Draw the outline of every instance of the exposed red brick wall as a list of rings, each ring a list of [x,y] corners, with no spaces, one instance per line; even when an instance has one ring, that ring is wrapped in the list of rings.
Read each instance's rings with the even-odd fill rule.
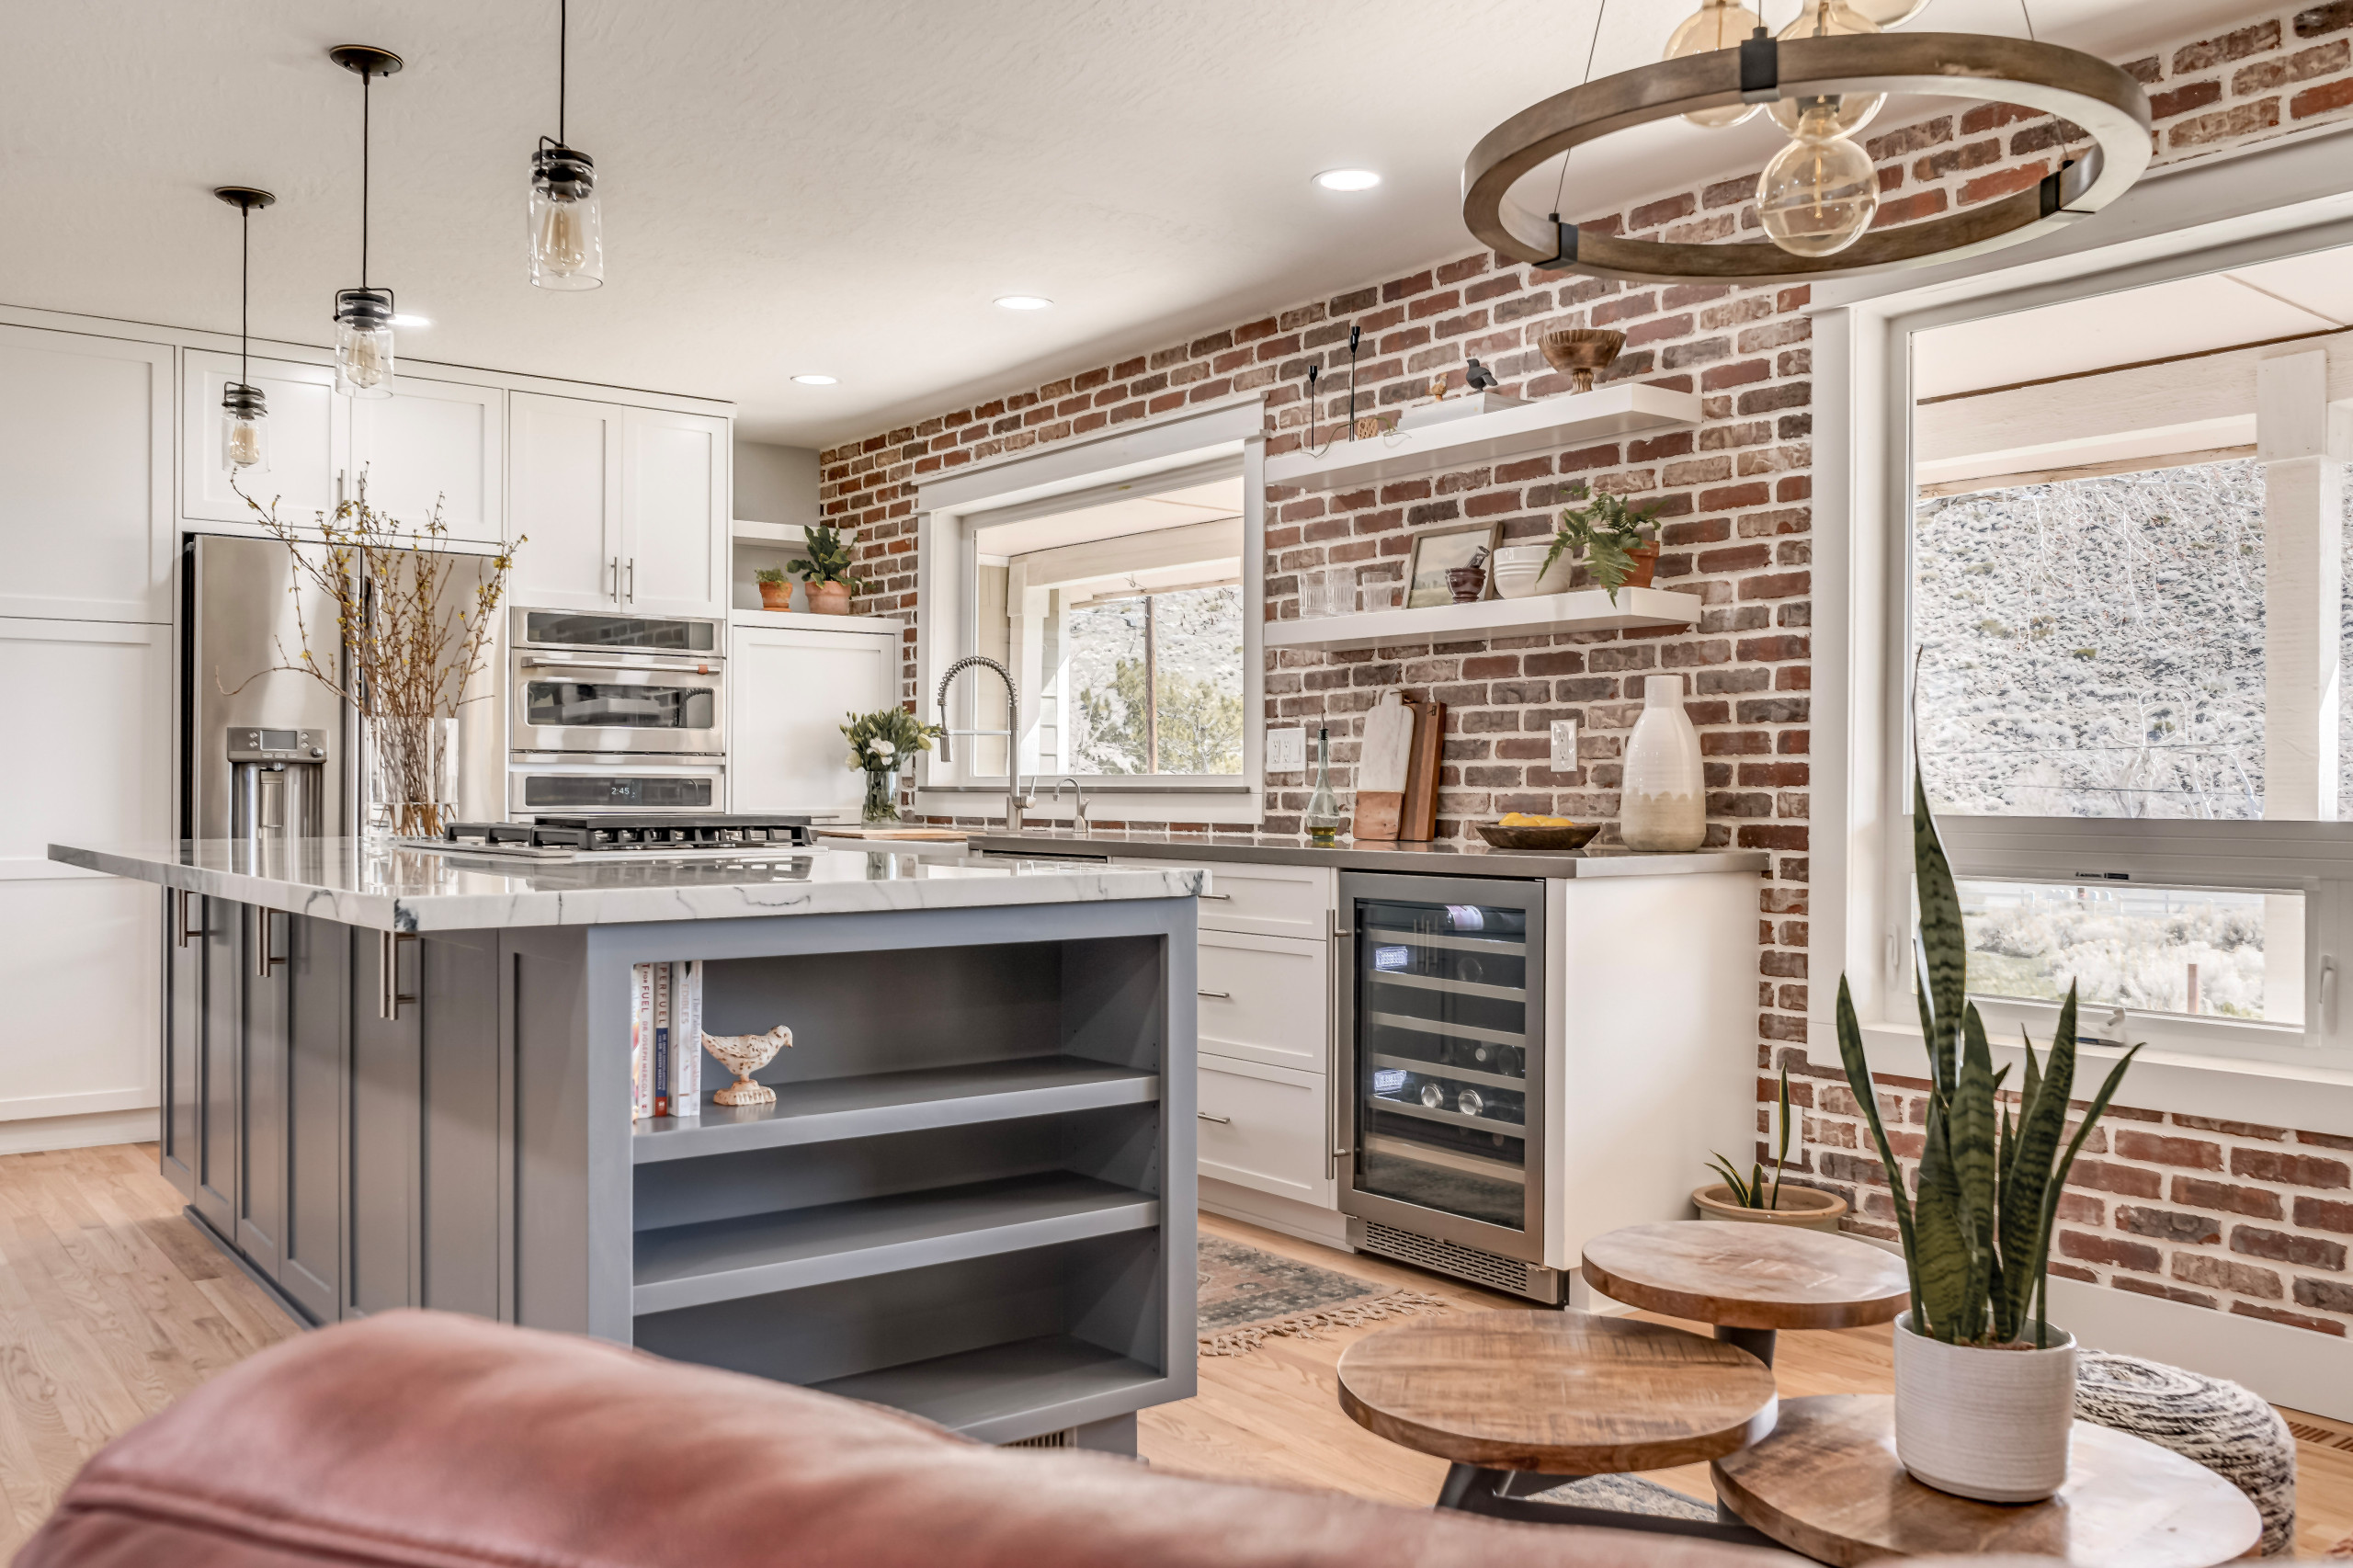
[[[1555,326],[1617,326],[1629,337],[1610,374],[1700,392],[1704,417],[1697,430],[1547,453],[1344,494],[1268,490],[1266,572],[1268,619],[1296,617],[1300,573],[1350,563],[1399,577],[1415,529],[1458,520],[1498,518],[1506,540],[1541,538],[1574,484],[1621,492],[1664,518],[1657,585],[1699,595],[1702,619],[1689,631],[1411,642],[1351,653],[1275,651],[1266,670],[1267,721],[1332,724],[1344,790],[1355,757],[1356,718],[1389,686],[1435,695],[1449,705],[1440,832],[1457,835],[1468,818],[1517,809],[1613,819],[1621,748],[1648,672],[1686,674],[1707,765],[1711,842],[1768,851],[1758,916],[1760,1062],[1802,1064],[1810,982],[1808,830],[1812,737],[1812,372],[1807,289],[1621,284],[1531,268],[1476,251],[872,436],[823,453],[821,502],[827,520],[852,528],[859,571],[876,585],[858,608],[907,618],[910,663],[916,619],[915,484],[961,467],[1246,392],[1265,396],[1270,454],[1294,449],[1307,434],[1306,370],[1320,365],[1323,428],[1345,414],[1349,327],[1364,335],[1357,375],[1360,411],[1388,412],[1422,398],[1437,375],[1461,388],[1465,357],[1481,358],[1513,392],[1540,398],[1568,390],[1533,347]],[[2353,1312],[2318,1216],[2344,1217],[2325,1182],[2245,1180],[2278,1199],[2279,1215],[2234,1214],[2213,1243],[2150,1233],[2157,1206],[2087,1195],[2071,1205],[2069,1267],[2093,1278],[2343,1333]],[[2221,37],[2191,39],[2126,64],[2152,93],[2159,162],[2186,161],[2353,112],[2353,0],[2275,10]],[[1867,136],[1885,195],[1881,223],[1913,222],[1994,199],[2040,178],[2081,135],[2074,127],[2018,106],[1984,104]],[[1586,228],[1696,243],[1754,231],[1755,169],[1586,222]],[[1806,1119],[1807,1179],[1861,1199],[1862,1223],[1874,1219],[1853,1128],[1824,1107]],[[1296,832],[1306,779],[1269,777],[1267,832]],[[1560,717],[1580,721],[1582,770],[1549,770],[1547,727]],[[2192,1182],[2212,1179],[2208,1166],[2167,1161],[2153,1144],[2149,1159],[2109,1164]],[[2243,1142],[2246,1159],[2314,1137],[2284,1132]],[[2189,1199],[2165,1197],[2164,1213],[2204,1214]],[[2302,1265],[2249,1248],[2290,1248]],[[2268,1271],[2270,1289],[2230,1268]]]

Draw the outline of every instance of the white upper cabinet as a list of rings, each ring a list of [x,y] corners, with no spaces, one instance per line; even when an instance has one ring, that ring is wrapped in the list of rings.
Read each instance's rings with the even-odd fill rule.
[[[339,501],[337,479],[349,463],[350,401],[335,393],[332,367],[256,358],[249,359],[248,381],[267,397],[267,463],[239,472],[235,485],[267,508],[275,502],[280,522],[307,531],[320,512],[332,512]],[[223,390],[239,378],[238,356],[191,348],[183,355],[181,409],[183,449],[181,516],[195,522],[255,524],[256,515],[235,490],[223,462]]]
[[[506,391],[495,388],[399,376],[390,399],[350,400],[351,472],[366,473],[370,504],[406,526],[421,526],[438,501],[451,538],[471,540],[502,540],[506,501],[505,464]]]
[[[847,745],[838,729],[847,713],[874,711],[897,705],[901,674],[901,636],[897,629],[843,631],[767,624],[785,619],[756,612],[737,618],[729,641],[730,809],[736,812],[810,812],[855,819],[862,804],[864,775],[845,766]]]
[[[622,588],[625,608],[645,614],[725,615],[728,606],[729,496],[729,425],[723,418],[629,407],[622,411]]]
[[[135,621],[168,621],[173,545],[170,517],[172,350],[169,347],[83,335],[0,325],[0,617]]]
[[[596,402],[517,392],[508,400],[511,440],[508,489],[513,532],[525,540],[517,551],[507,598],[517,606],[537,608],[620,609],[621,440],[620,408]]]
[[[512,528],[529,540],[517,551],[511,601],[528,608],[604,608],[652,615],[724,615],[727,609],[729,425],[723,418],[665,412],[518,392],[510,395],[509,505]]]

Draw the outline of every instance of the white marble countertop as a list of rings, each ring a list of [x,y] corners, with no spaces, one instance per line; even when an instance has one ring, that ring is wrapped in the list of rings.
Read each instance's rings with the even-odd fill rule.
[[[1207,877],[1198,869],[991,857],[949,859],[842,842],[753,859],[723,861],[610,861],[532,866],[484,857],[379,846],[353,839],[310,839],[256,846],[240,840],[201,840],[89,846],[51,845],[48,858],[82,869],[369,928],[402,932],[584,925],[1188,897],[1203,892]]]

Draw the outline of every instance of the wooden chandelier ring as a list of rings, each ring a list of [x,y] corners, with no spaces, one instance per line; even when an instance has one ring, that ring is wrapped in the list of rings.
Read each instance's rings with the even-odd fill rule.
[[[1732,48],[1652,64],[1597,80],[1536,103],[1490,131],[1472,150],[1463,169],[1463,217],[1472,234],[1506,257],[1631,281],[1713,280],[1766,283],[1891,270],[1947,261],[2019,243],[2100,210],[2135,183],[2153,155],[2150,108],[2141,84],[2109,61],[2062,47],[1988,35],[1919,33],[1806,38],[1776,45],[1772,85],[1743,92],[1743,49]],[[2097,147],[2027,189],[1941,218],[1868,232],[1848,247],[1827,256],[1796,256],[1768,243],[1677,244],[1581,233],[1513,202],[1509,193],[1519,178],[1558,153],[1634,126],[1699,110],[1779,98],[1862,93],[1960,96],[2024,105],[2072,120],[2094,139]]]

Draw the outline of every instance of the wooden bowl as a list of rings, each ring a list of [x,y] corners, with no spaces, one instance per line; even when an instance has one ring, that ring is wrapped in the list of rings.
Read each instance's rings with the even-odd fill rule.
[[[1560,329],[1546,333],[1538,345],[1546,360],[1557,370],[1571,374],[1577,392],[1592,392],[1596,375],[1615,361],[1625,345],[1624,333],[1607,329]]]
[[[1582,848],[1600,833],[1600,824],[1573,824],[1565,826],[1506,826],[1499,824],[1475,823],[1472,825],[1492,848],[1526,851],[1571,851]]]

